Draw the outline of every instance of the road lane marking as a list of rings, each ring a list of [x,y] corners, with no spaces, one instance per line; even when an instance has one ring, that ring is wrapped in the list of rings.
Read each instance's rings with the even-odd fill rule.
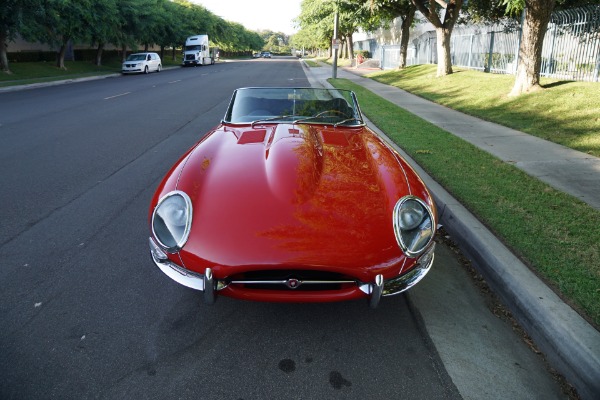
[[[124,96],[129,94],[132,92],[127,92],[120,94],[104,98],[104,100],[107,100],[112,99],[118,97]]]
[[[179,82],[182,80],[174,80],[176,81],[167,82],[170,84]]]

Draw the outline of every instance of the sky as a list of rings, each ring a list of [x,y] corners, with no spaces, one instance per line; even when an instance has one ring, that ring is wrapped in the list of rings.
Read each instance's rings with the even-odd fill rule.
[[[202,5],[216,15],[228,21],[241,23],[246,29],[254,31],[259,30],[270,30],[276,32],[282,32],[289,35],[293,34],[297,32],[292,20],[300,15],[300,0],[193,0],[192,2]]]

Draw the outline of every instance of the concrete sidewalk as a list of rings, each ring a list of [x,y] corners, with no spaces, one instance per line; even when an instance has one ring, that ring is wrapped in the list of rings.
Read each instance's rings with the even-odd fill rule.
[[[404,157],[413,165],[429,187],[436,201],[441,221],[447,231],[471,260],[545,355],[553,367],[566,377],[583,399],[600,399],[600,333],[564,302],[513,254],[482,224],[442,187],[430,177],[400,148],[388,141]],[[395,104],[519,168],[558,189],[572,194],[596,209],[600,209],[600,159],[531,136],[502,126],[477,119],[428,101],[397,88],[377,82],[361,76],[364,71],[338,68],[337,77],[351,80]],[[304,66],[312,86],[332,87],[326,80],[332,76],[331,65],[312,68]]]

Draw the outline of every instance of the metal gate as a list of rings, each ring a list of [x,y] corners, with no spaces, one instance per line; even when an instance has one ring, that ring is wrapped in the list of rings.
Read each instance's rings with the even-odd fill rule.
[[[400,45],[389,45],[381,47],[381,69],[398,69],[400,62]]]

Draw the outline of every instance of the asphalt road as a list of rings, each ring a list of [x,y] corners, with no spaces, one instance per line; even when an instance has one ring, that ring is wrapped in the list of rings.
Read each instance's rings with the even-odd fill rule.
[[[489,312],[486,302],[461,268],[456,255],[442,244],[431,274],[409,294],[383,299],[378,309],[370,311],[365,302],[301,305],[252,303],[220,298],[214,306],[203,305],[199,293],[172,282],[151,263],[148,251],[148,203],[160,179],[183,152],[220,121],[234,88],[246,86],[310,86],[304,71],[296,60],[274,58],[164,71],[158,74],[123,77],[0,94],[0,327],[0,399],[126,399],[188,399],[284,399],[375,398],[450,399],[504,396],[496,384],[523,398],[561,398],[551,377],[508,325]],[[510,347],[509,355],[494,347]]]

